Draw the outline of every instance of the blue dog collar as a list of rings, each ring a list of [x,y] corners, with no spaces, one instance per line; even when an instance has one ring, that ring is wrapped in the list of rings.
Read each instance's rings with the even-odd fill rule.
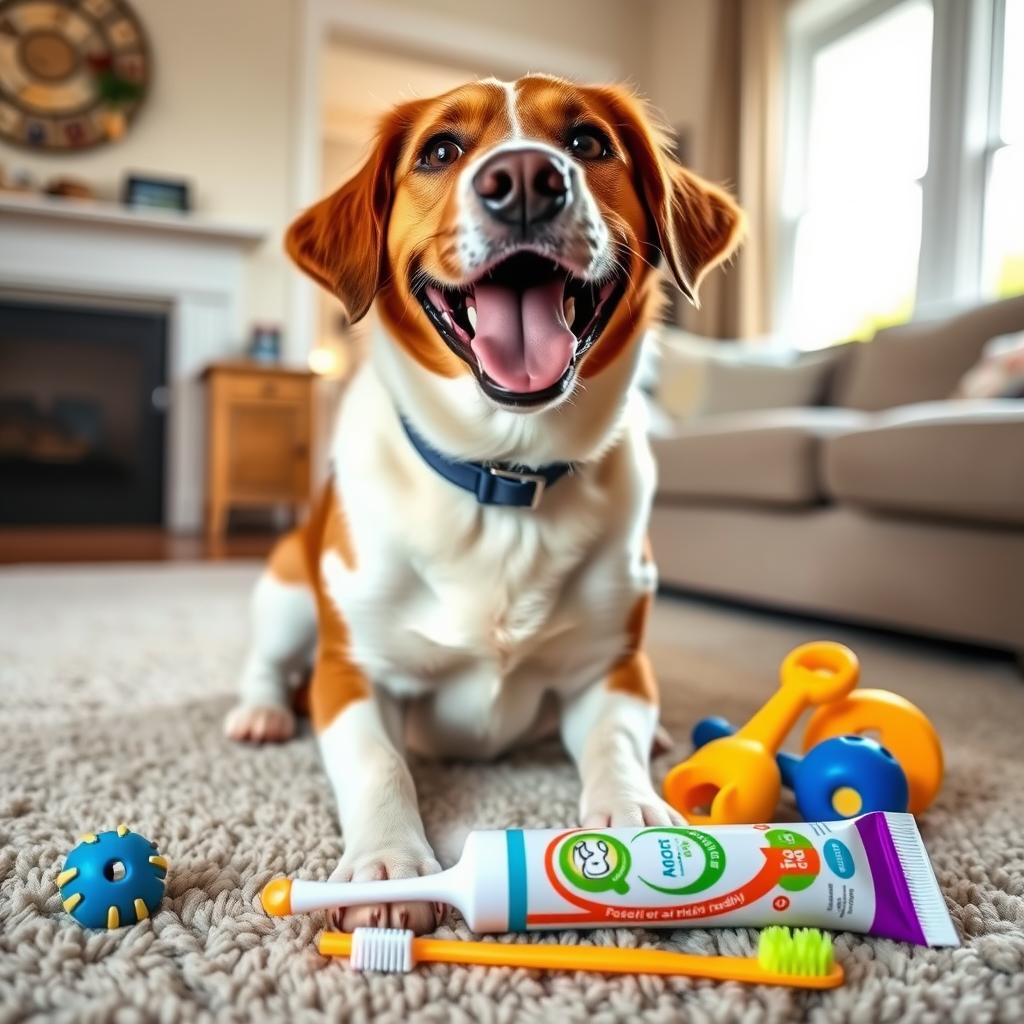
[[[510,507],[537,508],[547,488],[555,483],[572,469],[572,463],[555,463],[533,469],[523,467],[454,460],[435,449],[415,431],[405,418],[400,419],[407,436],[420,457],[437,473],[452,484],[474,495],[479,504]]]

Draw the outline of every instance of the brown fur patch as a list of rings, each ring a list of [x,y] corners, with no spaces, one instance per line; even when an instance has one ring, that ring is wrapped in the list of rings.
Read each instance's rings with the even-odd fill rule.
[[[647,620],[652,603],[652,595],[643,595],[634,605],[626,624],[626,650],[609,675],[606,686],[610,691],[625,692],[655,705],[659,703],[657,683],[649,659],[642,649]]]
[[[324,595],[318,599],[318,650],[309,692],[310,716],[314,730],[318,733],[323,732],[346,707],[355,701],[367,698],[371,691],[370,682],[350,658],[348,629],[341,616]]]
[[[364,316],[386,277],[385,258],[385,240],[393,197],[395,173],[405,136],[429,101],[418,100],[396,106],[381,122],[375,147],[370,157],[353,178],[331,195],[308,209],[290,226],[285,239],[286,251],[299,267],[342,301],[350,318],[355,322]]]
[[[642,650],[633,655],[626,661],[618,664],[609,675],[607,682],[607,690],[614,692],[624,692],[656,706],[660,703],[656,679],[648,657]]]
[[[655,238],[647,238],[649,259],[662,256],[680,288],[694,299],[700,282],[707,272],[730,255],[741,239],[745,224],[743,214],[733,199],[722,189],[681,166],[668,155],[662,133],[654,126],[643,103],[619,86],[585,87],[584,93],[604,111],[605,117],[613,124],[622,150],[628,155],[635,188],[647,210]]]
[[[298,529],[291,532],[278,541],[270,555],[267,568],[277,581],[285,584],[296,585],[309,584],[308,566],[302,531]]]
[[[348,629],[340,613],[326,593],[320,570],[321,556],[326,551],[335,551],[349,571],[356,568],[356,555],[335,481],[328,481],[314,506],[310,517],[301,529],[284,540],[295,539],[295,546],[306,569],[305,581],[311,585],[317,606],[318,649],[308,693],[309,711],[314,730],[321,733],[342,710],[354,701],[368,697],[371,691],[371,683],[350,658]],[[289,551],[289,563],[296,555]]]
[[[328,483],[329,497],[329,505],[326,514],[320,546],[320,551],[332,550],[337,553],[348,570],[353,571],[357,566],[356,554],[342,506],[335,487]]]

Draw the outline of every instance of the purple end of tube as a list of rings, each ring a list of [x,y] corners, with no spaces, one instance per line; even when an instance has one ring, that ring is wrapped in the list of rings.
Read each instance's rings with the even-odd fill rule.
[[[876,812],[864,815],[856,820],[856,827],[863,843],[871,868],[875,891],[875,914],[870,930],[871,935],[928,945],[916,913],[903,869],[890,833],[884,813]]]

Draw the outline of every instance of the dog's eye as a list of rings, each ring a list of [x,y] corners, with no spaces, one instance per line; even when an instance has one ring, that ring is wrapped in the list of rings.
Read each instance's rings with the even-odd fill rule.
[[[421,153],[419,163],[421,167],[434,168],[440,168],[451,165],[461,156],[463,151],[456,141],[449,137],[439,137],[428,142]]]
[[[606,136],[598,129],[587,125],[574,130],[570,138],[568,148],[573,155],[582,160],[597,160],[610,154],[610,147]]]

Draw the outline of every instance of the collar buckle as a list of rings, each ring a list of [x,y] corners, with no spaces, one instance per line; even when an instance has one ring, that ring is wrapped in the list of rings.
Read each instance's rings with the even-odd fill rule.
[[[534,489],[529,508],[534,511],[539,506],[545,492],[548,482],[546,477],[540,474],[488,466],[486,468],[489,474],[495,477],[513,480],[522,484],[533,484]]]

